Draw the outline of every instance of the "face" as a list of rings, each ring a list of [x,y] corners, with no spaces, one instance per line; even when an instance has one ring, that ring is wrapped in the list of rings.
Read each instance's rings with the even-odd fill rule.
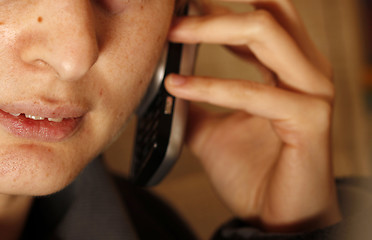
[[[58,191],[74,179],[81,170],[114,139],[138,103],[146,88],[161,52],[173,14],[174,0],[35,0],[1,0],[0,5],[0,167],[0,193],[12,194],[42,195]]]

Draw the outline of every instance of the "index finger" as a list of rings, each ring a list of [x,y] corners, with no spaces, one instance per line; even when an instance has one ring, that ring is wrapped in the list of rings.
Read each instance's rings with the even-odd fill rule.
[[[253,6],[257,9],[263,9],[269,11],[280,24],[290,34],[312,63],[329,78],[331,78],[332,72],[330,64],[324,56],[317,48],[314,43],[311,39],[301,18],[298,12],[293,4],[291,0],[213,0],[213,2],[226,2],[245,3],[249,4]]]
[[[285,31],[268,12],[261,10],[257,11],[244,13],[234,13],[182,18],[177,21],[171,30],[169,37],[171,41],[187,43],[209,43],[231,45],[237,46],[242,45],[247,46],[264,65],[276,73],[279,78],[286,87],[293,90],[304,93],[329,98],[333,98],[333,88],[331,83],[327,77],[317,68],[310,61],[304,54],[301,49],[291,36]]]

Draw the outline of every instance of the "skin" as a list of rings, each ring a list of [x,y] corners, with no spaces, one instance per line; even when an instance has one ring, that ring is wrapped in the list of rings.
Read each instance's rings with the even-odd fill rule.
[[[154,1],[144,4],[140,1],[134,1],[123,5],[115,15],[103,6],[105,2],[108,8],[110,1],[93,3],[81,0],[59,1],[2,1],[0,9],[3,23],[0,27],[0,37],[6,43],[1,45],[1,59],[8,59],[1,64],[1,104],[31,99],[35,105],[43,105],[52,106],[67,102],[81,106],[86,113],[82,125],[75,135],[58,143],[40,142],[15,137],[3,131],[0,132],[1,150],[0,178],[1,192],[11,194],[26,194],[39,195],[52,193],[60,189],[73,179],[87,163],[112,141],[132,112],[140,99],[147,85],[164,43],[173,12],[173,1],[166,1],[161,4]],[[78,145],[82,142],[87,143],[84,149]],[[157,13],[158,9],[163,9],[165,14]],[[39,22],[40,17],[43,21]]]
[[[329,141],[333,94],[330,66],[310,41],[290,1],[258,0],[240,0],[257,7],[257,11],[241,14],[231,13],[224,9],[205,6],[205,16],[177,19],[173,24],[168,36],[171,41],[187,43],[214,43],[227,45],[232,51],[258,66],[266,77],[266,84],[261,84],[231,79],[215,79],[195,76],[187,78],[175,75],[168,76],[166,83],[167,88],[173,95],[193,101],[205,102],[237,110],[230,115],[218,115],[195,108],[191,109],[187,140],[190,147],[200,159],[220,196],[236,215],[269,231],[296,231],[327,226],[340,220],[331,166]],[[29,196],[49,194],[61,189],[74,179],[86,164],[113,141],[135,108],[144,92],[167,36],[172,17],[174,4],[173,0],[126,1],[104,0],[100,1],[74,0],[53,1],[45,0],[20,1],[6,0],[0,2],[0,60],[0,105],[24,100],[31,101],[33,105],[52,107],[62,103],[77,104],[85,110],[84,120],[77,132],[68,138],[57,142],[35,141],[14,136],[0,128],[0,193],[0,209],[8,209],[12,214],[0,213],[0,220],[6,223],[14,215],[13,231],[8,231],[8,239],[17,239],[31,201]]]
[[[83,109],[85,114],[80,127],[73,135],[62,141],[53,142],[32,140],[15,136],[0,128],[0,192],[3,194],[0,199],[2,209],[13,206],[13,214],[18,213],[19,217],[16,222],[21,223],[30,204],[30,197],[17,197],[24,200],[20,206],[14,206],[14,196],[29,196],[50,194],[61,189],[71,182],[88,163],[93,158],[113,141],[133,111],[145,91],[163,47],[173,15],[174,7],[174,0],[150,1],[123,1],[110,0],[100,1],[70,0],[56,1],[44,0],[20,1],[6,0],[0,2],[0,57],[1,61],[0,68],[0,105],[20,101],[31,102],[32,107],[57,107],[63,104],[77,105]],[[9,237],[16,239],[17,231]],[[4,234],[0,233],[5,240]]]
[[[286,232],[305,231],[327,226],[340,221],[341,215],[339,211],[331,162],[330,131],[334,93],[331,68],[328,62],[312,43],[291,1],[259,0],[224,0],[219,2],[239,2],[251,4],[255,7],[256,11],[240,14],[232,13],[220,7],[206,6],[206,16],[177,19],[170,32],[170,39],[175,42],[190,43],[208,43],[225,45],[233,52],[260,69],[265,79],[265,83],[261,83],[231,79],[220,79],[193,76],[185,77],[174,75],[169,76],[166,82],[168,91],[178,97],[192,101],[203,102],[235,110],[228,114],[220,114],[210,113],[195,107],[191,110],[188,132],[188,142],[191,148],[200,159],[210,179],[221,198],[237,216],[265,230]]]

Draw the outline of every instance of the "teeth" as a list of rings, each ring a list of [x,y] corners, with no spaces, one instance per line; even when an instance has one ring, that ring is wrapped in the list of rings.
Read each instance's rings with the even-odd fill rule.
[[[48,121],[57,122],[62,122],[63,120],[63,118],[48,118]]]
[[[37,120],[43,120],[46,118],[37,116],[29,115],[25,114],[25,117],[30,119]],[[63,118],[48,118],[47,117],[48,121],[55,122],[57,122],[58,123],[63,121]]]
[[[25,114],[25,117],[28,118],[35,120],[43,120],[46,118],[37,116],[29,115]]]
[[[45,117],[35,116],[28,114],[24,114],[26,118],[27,118],[35,120],[43,120],[47,119]],[[63,121],[64,118],[47,118],[48,121],[55,122],[59,123]],[[8,113],[16,117],[20,116],[23,113]]]

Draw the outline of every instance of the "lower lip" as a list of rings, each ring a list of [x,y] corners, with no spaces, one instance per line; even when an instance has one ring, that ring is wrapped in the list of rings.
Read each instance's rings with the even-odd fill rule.
[[[18,137],[34,140],[42,141],[53,142],[61,141],[73,135],[76,131],[83,117],[77,118],[69,118],[65,119],[61,122],[53,122],[46,120],[34,120],[27,118],[23,114],[19,116],[14,116],[4,111],[0,110],[0,124],[10,133]]]

